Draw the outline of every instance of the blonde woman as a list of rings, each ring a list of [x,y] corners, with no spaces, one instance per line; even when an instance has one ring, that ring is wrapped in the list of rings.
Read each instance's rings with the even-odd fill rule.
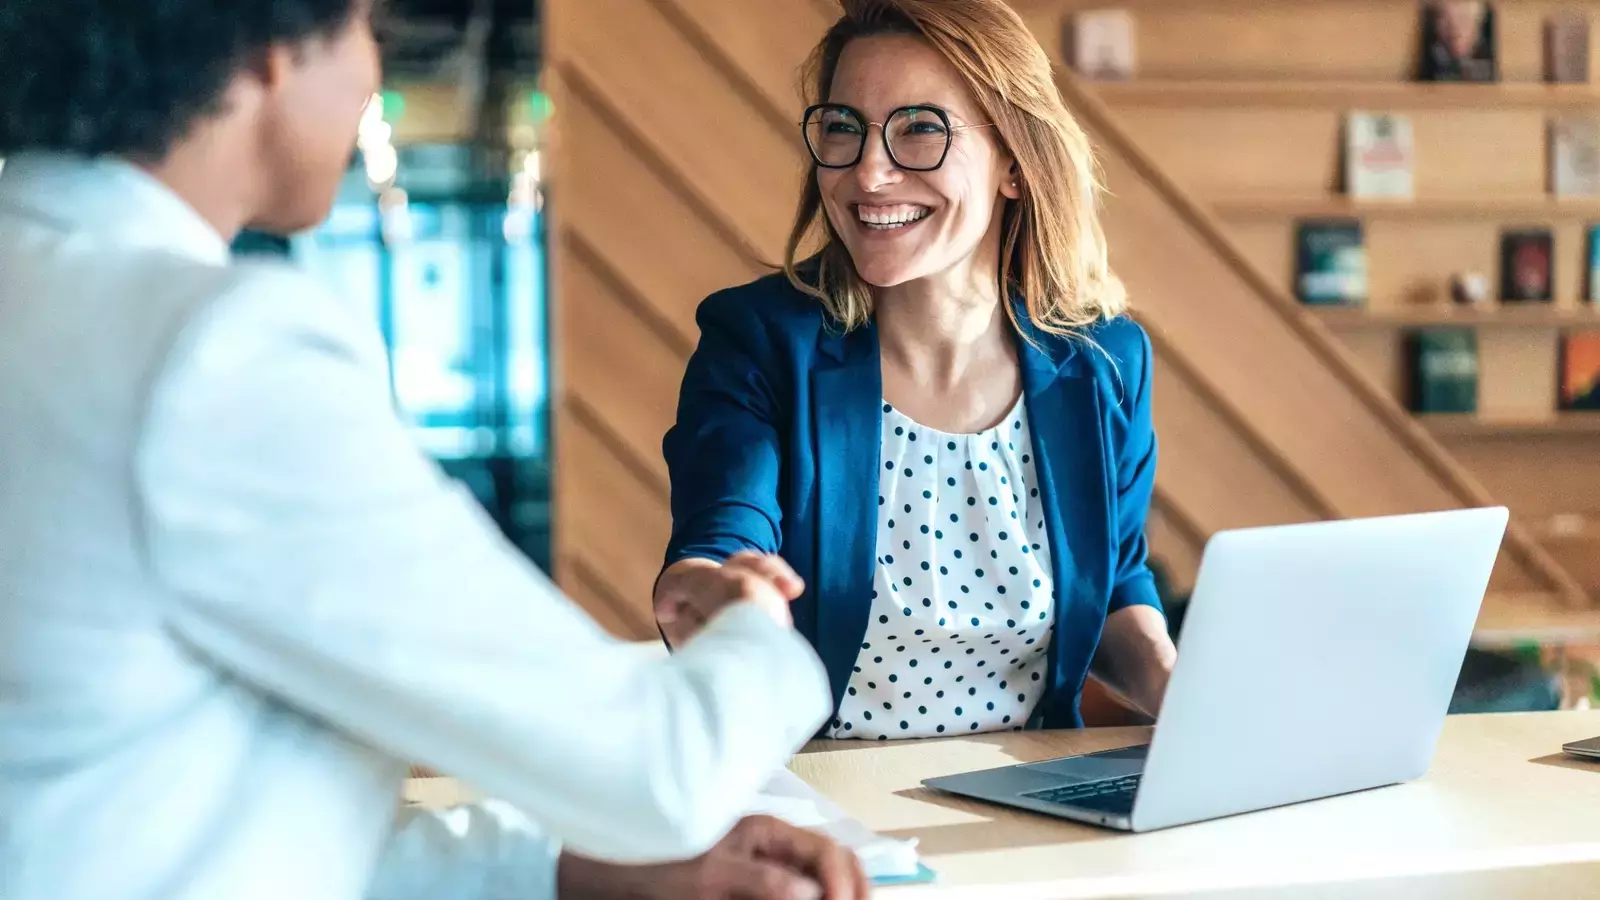
[[[1100,192],[1089,142],[1061,101],[1044,51],[1002,0],[843,0],[844,15],[823,38],[807,68],[814,101],[798,118],[811,162],[783,273],[715,294],[699,310],[702,338],[684,377],[677,420],[663,446],[671,475],[673,531],[655,600],[662,632],[676,644],[704,619],[696,598],[718,596],[717,583],[762,573],[791,598],[795,625],[817,648],[830,676],[835,712],[822,734],[838,738],[889,739],[1082,724],[1077,703],[1091,665],[1136,708],[1156,713],[1175,657],[1146,555],[1144,527],[1156,466],[1149,339],[1125,313],[1125,293],[1110,269],[1095,206]]]

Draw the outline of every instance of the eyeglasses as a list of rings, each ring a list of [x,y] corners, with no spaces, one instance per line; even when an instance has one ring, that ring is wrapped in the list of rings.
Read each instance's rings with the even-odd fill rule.
[[[899,168],[914,171],[929,171],[939,169],[946,159],[954,131],[990,127],[993,123],[974,125],[952,125],[948,115],[943,109],[931,106],[906,106],[892,111],[884,123],[869,122],[862,113],[847,105],[828,103],[807,107],[802,125],[807,146],[818,167],[839,169],[853,167],[861,161],[870,126],[880,126],[885,148],[892,162]]]

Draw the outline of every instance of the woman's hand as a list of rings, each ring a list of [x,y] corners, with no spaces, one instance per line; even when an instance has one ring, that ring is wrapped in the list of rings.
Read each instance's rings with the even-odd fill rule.
[[[684,559],[667,568],[658,581],[654,601],[656,619],[669,645],[678,646],[689,639],[726,606],[739,602],[752,602],[783,626],[793,625],[788,605],[804,591],[804,582],[780,556],[743,551],[720,563],[704,559]]]
[[[619,866],[564,854],[558,868],[558,900],[784,900],[866,900],[870,890],[856,855],[821,835],[766,816],[752,816],[741,820],[723,840],[699,858],[684,862],[650,866]]]

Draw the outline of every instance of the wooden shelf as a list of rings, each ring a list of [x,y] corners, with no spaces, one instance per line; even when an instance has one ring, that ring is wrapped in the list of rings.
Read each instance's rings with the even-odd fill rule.
[[[1143,80],[1089,82],[1104,99],[1114,105],[1163,106],[1375,108],[1385,110],[1498,108],[1571,109],[1592,109],[1600,105],[1600,86],[1589,84],[1502,83],[1487,84],[1359,81],[1326,81],[1190,80],[1152,78]]]
[[[1345,196],[1292,197],[1248,197],[1216,198],[1211,201],[1217,214],[1227,219],[1296,218],[1327,218],[1344,217],[1406,219],[1483,219],[1496,220],[1519,219],[1538,221],[1561,220],[1600,220],[1600,197],[1582,197],[1558,198],[1547,196],[1520,198],[1471,197],[1398,200],[1355,198]]]
[[[1490,592],[1484,599],[1473,633],[1472,644],[1483,649],[1509,649],[1531,642],[1548,645],[1583,644],[1600,643],[1600,608],[1575,608],[1554,595],[1543,593],[1512,593]]]
[[[1436,435],[1463,437],[1531,437],[1555,435],[1600,435],[1600,413],[1573,412],[1554,414],[1541,418],[1496,418],[1470,414],[1416,414],[1417,419]]]
[[[1329,327],[1340,330],[1365,330],[1444,326],[1562,328],[1575,327],[1600,327],[1600,306],[1585,304],[1581,306],[1540,303],[1507,303],[1492,302],[1479,306],[1460,306],[1450,303],[1372,308],[1306,305],[1305,309]]]

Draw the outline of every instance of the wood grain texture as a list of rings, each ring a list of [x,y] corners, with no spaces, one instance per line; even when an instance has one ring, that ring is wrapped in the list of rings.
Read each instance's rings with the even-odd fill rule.
[[[1600,862],[1600,820],[1589,813],[1600,801],[1600,766],[1559,757],[1560,744],[1600,733],[1600,711],[1503,716],[1457,716],[1446,722],[1429,774],[1418,782],[1141,835],[1127,835],[932,792],[920,786],[921,779],[1134,744],[1149,738],[1143,729],[1011,733],[925,742],[813,742],[790,768],[869,827],[896,837],[918,839],[925,860],[941,877],[937,886],[903,892],[907,897],[1129,897],[1249,889],[1505,870],[1529,866]]]

